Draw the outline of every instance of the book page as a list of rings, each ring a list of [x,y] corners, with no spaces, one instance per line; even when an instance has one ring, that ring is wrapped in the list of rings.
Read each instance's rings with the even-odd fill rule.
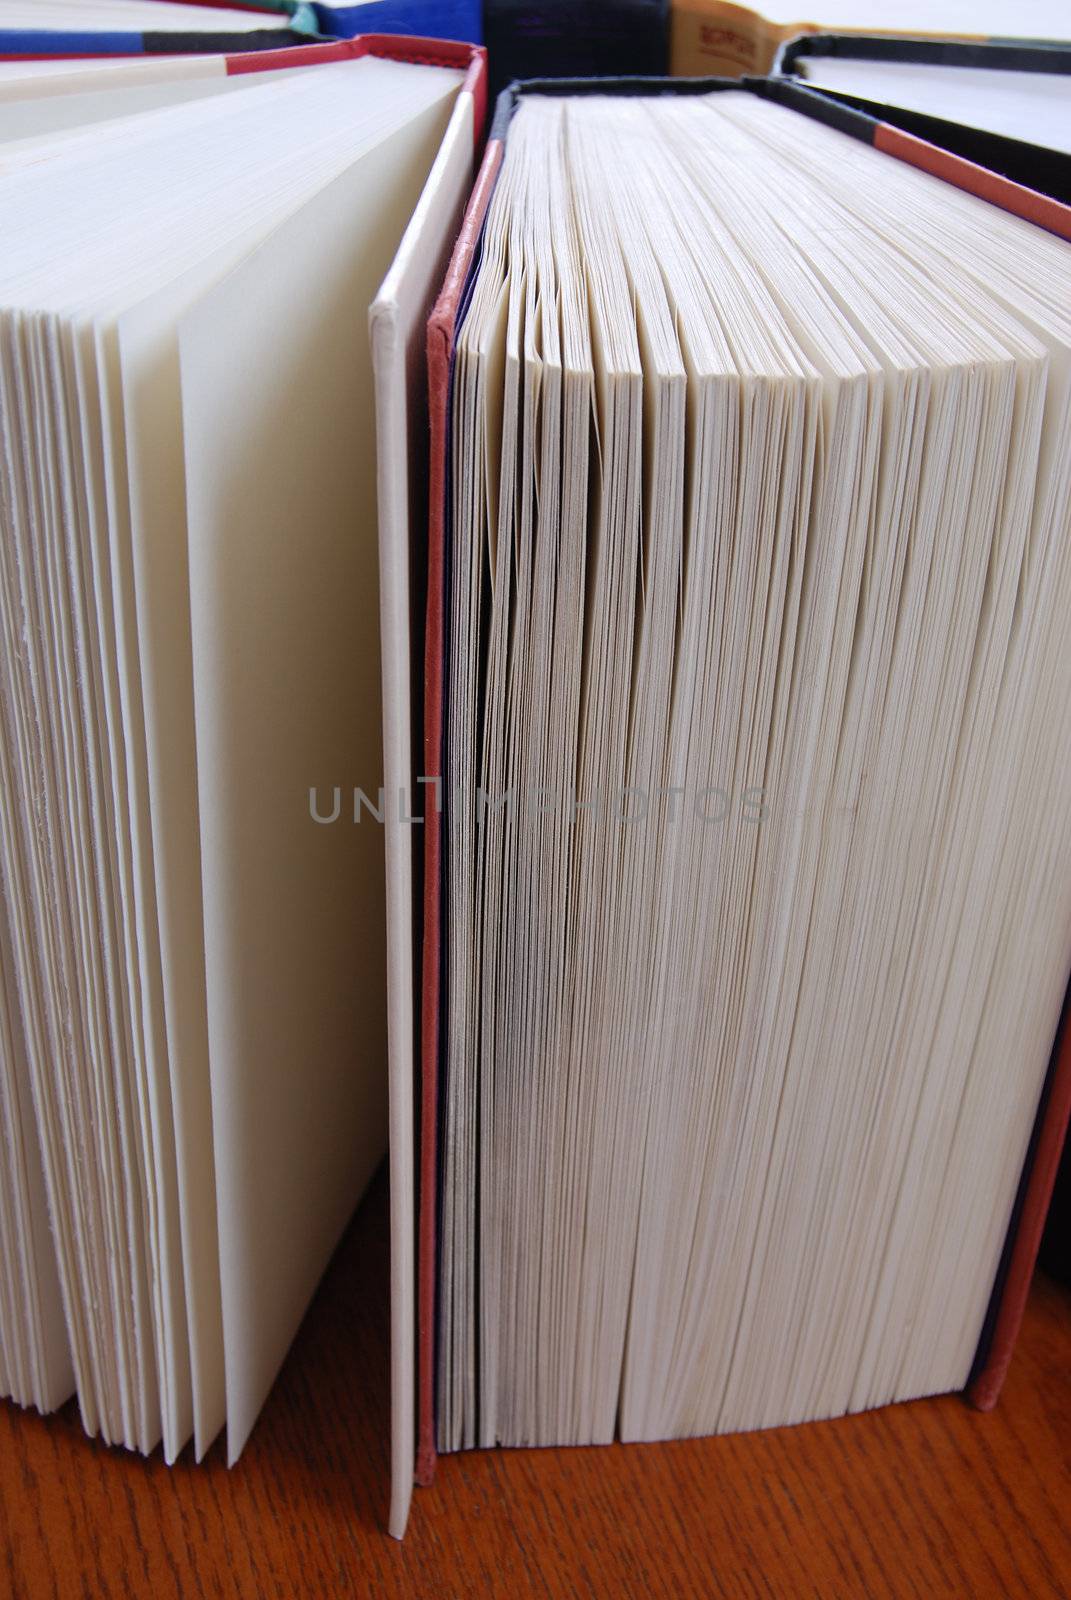
[[[180,326],[207,985],[226,1376],[229,1454],[237,1456],[328,1256],[386,1143],[386,1071],[383,829],[364,809],[354,819],[354,791],[376,798],[380,784],[381,715],[372,384],[365,313],[411,212],[447,120],[448,108],[437,104],[307,205],[184,318]],[[341,804],[335,821],[315,821],[312,805],[338,788]],[[315,411],[302,401],[312,377],[321,400]]]

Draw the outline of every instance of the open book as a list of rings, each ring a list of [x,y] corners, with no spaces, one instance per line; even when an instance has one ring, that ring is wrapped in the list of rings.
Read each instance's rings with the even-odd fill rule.
[[[387,1109],[383,829],[332,821],[331,790],[375,794],[382,780],[380,606],[370,306],[417,209],[432,208],[445,239],[467,184],[482,108],[482,58],[468,46],[361,39],[274,58],[244,56],[160,72],[93,66],[40,77],[37,99],[0,97],[0,187],[10,237],[1,268],[3,454],[0,460],[0,886],[3,892],[0,1001],[0,1374],[5,1392],[48,1409],[75,1388],[87,1430],[172,1460],[191,1437],[199,1457],[226,1422],[230,1459],[238,1455],[333,1247],[385,1146]],[[3,119],[32,106],[33,133]]]
[[[430,1479],[436,1449],[643,1440],[799,1422],[966,1386],[990,1404],[1007,1354],[1071,1099],[1071,1049],[1048,1071],[1071,962],[1071,664],[1071,212],[915,140],[869,149],[875,124],[789,85],[541,80],[503,97],[461,240],[428,332],[433,402],[425,775],[437,778],[443,814],[427,828],[419,1478]]]

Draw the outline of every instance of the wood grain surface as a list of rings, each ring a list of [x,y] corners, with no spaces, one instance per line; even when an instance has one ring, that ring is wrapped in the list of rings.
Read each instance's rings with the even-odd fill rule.
[[[367,1596],[451,1600],[475,1596],[682,1597],[769,1597],[774,1600],[898,1597],[1068,1597],[1071,1593],[1071,1296],[1044,1278],[1036,1280],[1006,1390],[996,1411],[983,1417],[954,1396],[918,1402],[851,1418],[746,1436],[605,1449],[479,1452],[442,1460],[434,1488],[417,1492],[407,1540],[399,1546],[382,1531],[387,1501],[386,1190],[379,1177],[341,1247],[241,1462],[228,1472],[219,1443],[199,1468],[185,1458],[172,1470],[86,1440],[73,1406],[48,1421],[0,1403],[0,1597],[102,1600]]]

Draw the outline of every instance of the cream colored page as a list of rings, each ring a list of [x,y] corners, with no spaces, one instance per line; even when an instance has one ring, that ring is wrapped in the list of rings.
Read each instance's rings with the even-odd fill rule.
[[[225,1402],[211,1101],[209,1079],[190,630],[181,401],[174,318],[206,283],[218,279],[220,266],[194,271],[122,317],[118,325],[128,459],[133,567],[136,592],[155,872],[177,1162],[189,1333],[196,1451],[199,1458],[225,1423]]]
[[[40,98],[7,100],[0,96],[0,141],[7,142],[49,134],[212,96],[240,92],[250,87],[251,79],[247,76],[232,78],[220,75],[191,75],[188,79],[172,78],[159,82],[101,85],[84,93],[42,94]],[[262,82],[264,78],[278,75],[258,75],[254,82]]]
[[[69,94],[81,94],[112,85],[116,87],[181,79],[226,77],[226,63],[222,55],[195,57],[175,56],[96,59],[54,59],[32,60],[17,59],[0,61],[0,102]]]
[[[99,322],[93,328],[101,420],[101,481],[106,507],[100,527],[107,530],[112,601],[111,621],[101,649],[116,660],[115,711],[119,712],[112,772],[121,797],[118,807],[123,850],[121,886],[129,928],[128,983],[138,1014],[133,1061],[144,1182],[141,1223],[147,1238],[155,1353],[165,1460],[172,1463],[194,1429],[177,1166],[166,1033],[165,1010],[144,739],[143,688],[137,634],[128,470],[119,349],[114,325]]]
[[[323,74],[302,74],[294,89],[303,90],[306,78],[310,92],[306,97],[317,114],[315,121],[318,138],[311,146],[307,137],[302,143],[304,172],[302,183],[305,194],[327,181],[328,175],[338,170],[341,163],[336,147],[340,142],[337,138],[332,142],[326,138],[330,125],[328,114],[333,106],[332,116],[335,122],[354,92],[352,80],[359,78],[364,88],[364,106],[369,114],[358,118],[356,135],[350,142],[350,148],[359,147],[377,131],[382,138],[392,136],[394,125],[411,115],[412,100],[416,98],[426,104],[433,99],[444,103],[452,94],[459,75],[450,73],[428,73],[419,68],[387,63],[369,62],[330,70]],[[162,215],[168,222],[162,234],[145,228],[145,219],[135,205],[132,213],[128,207],[121,207],[127,220],[126,228],[140,224],[140,237],[143,244],[151,244],[151,249],[115,254],[116,238],[106,235],[104,228],[89,233],[95,248],[77,257],[77,267],[72,263],[69,269],[71,283],[77,286],[77,292],[91,302],[94,284],[98,295],[108,294],[116,305],[121,304],[125,295],[142,294],[166,272],[179,272],[182,268],[181,251],[186,250],[186,261],[190,259],[190,252],[203,256],[221,236],[226,237],[226,229],[219,226],[223,219],[219,194],[207,193],[203,204],[194,207],[200,225],[192,237],[187,230],[184,236],[176,230],[173,219],[181,199],[186,205],[193,204],[193,194],[175,190],[173,184],[169,191],[172,213],[169,219],[166,204]],[[272,162],[270,176],[250,192],[248,184],[242,185],[232,172],[230,183],[236,197],[240,191],[242,204],[237,212],[231,211],[229,225],[231,233],[236,232],[239,226],[247,226],[259,216],[262,220],[262,232],[273,216],[279,216],[296,203],[294,175],[285,164],[281,181],[278,162]],[[132,1371],[129,1361],[114,1339],[104,1340],[103,1349],[107,1354],[103,1381],[119,1380],[114,1374]],[[387,98],[373,93],[371,106],[368,101],[369,82],[384,81],[397,77],[402,86],[417,90],[418,94],[391,94]],[[22,252],[29,257],[36,250],[40,258],[48,261],[48,252],[35,228],[28,234],[21,228]],[[53,226],[48,212],[64,216],[62,228],[57,222],[57,249],[63,244],[58,235],[74,224],[69,209],[63,206],[57,214],[55,207],[42,205],[39,209],[47,227]],[[83,387],[92,427],[98,428],[99,414],[93,402],[97,389],[94,366]],[[100,1171],[104,1170],[100,1162],[91,1161],[82,1168],[87,1192],[97,1193],[101,1187]],[[196,111],[198,123],[208,108],[199,106],[178,108],[159,114],[170,126],[176,116],[183,120]],[[73,174],[67,173],[70,196],[73,201],[77,193],[85,193],[89,185],[86,181],[88,175],[80,172],[77,181]],[[115,1117],[106,1113],[102,1116],[89,1116],[84,1120],[87,1127],[115,1127]],[[180,597],[177,589],[165,581],[163,586],[168,591],[162,602],[164,607],[176,605]],[[80,461],[83,455],[81,435],[76,434],[68,447],[71,458]],[[132,1177],[140,1186],[142,1173],[127,1162],[122,1172],[128,1188]],[[110,1262],[106,1260],[92,1266],[99,1279],[110,1285],[108,1270]],[[94,1431],[96,1425],[93,1411],[87,1409],[93,1399],[83,1396],[83,1408],[88,1427]],[[111,1261],[127,1259],[129,1253],[125,1246],[106,1250]],[[126,716],[119,738],[131,733],[135,738],[134,725],[138,720],[138,713],[133,713],[128,726]],[[188,1059],[176,1064],[176,1071],[186,1089]],[[61,260],[49,265],[50,285],[63,269]],[[100,1302],[91,1287],[85,1291],[85,1304],[95,1306]],[[116,476],[119,500],[126,496],[120,471]],[[323,168],[323,158],[332,151],[333,165],[325,175]],[[180,876],[189,874],[190,866],[180,859],[176,870]],[[106,574],[102,579],[101,593],[111,594],[111,584]],[[130,1295],[119,1292],[118,1303],[129,1308],[131,1302]],[[247,97],[251,101],[263,99],[263,94],[258,90],[251,90]],[[192,671],[188,669],[186,692],[192,696]],[[114,659],[115,651],[104,645],[104,660]],[[103,130],[93,129],[87,136],[92,144]],[[269,120],[278,116],[278,101],[274,100]],[[148,1319],[143,1315],[137,1325],[143,1330],[148,1326]],[[319,93],[323,78],[324,106],[320,110]],[[212,1165],[211,1149],[199,1153],[206,1155],[210,1170]],[[301,124],[307,136],[311,134],[305,118]],[[125,1427],[121,1437],[132,1438],[129,1427]],[[109,1052],[96,1055],[97,1060],[108,1060]],[[76,204],[75,213],[82,222],[86,222]],[[80,1179],[73,1186],[77,1197],[80,1192]],[[140,1242],[136,1234],[131,1234],[140,1253]],[[174,262],[175,248],[180,250],[180,261]],[[33,292],[44,297],[47,290],[40,288]],[[145,397],[141,395],[133,402],[137,407]],[[141,1378],[146,1376],[147,1368],[142,1362]],[[93,169],[96,176],[99,165],[94,157]],[[113,1195],[118,1189],[114,1182],[109,1186]],[[221,269],[217,262],[214,276],[218,278]],[[115,1204],[110,1204],[109,1215],[118,1209]],[[49,288],[49,293],[60,293],[59,288]],[[187,781],[192,777],[192,771],[183,774]],[[145,844],[145,834],[140,839],[139,848]],[[64,1217],[66,1209],[61,1207],[59,1216]],[[119,501],[109,492],[107,499]],[[216,106],[216,120],[222,107]],[[125,898],[128,906],[134,902],[129,898]],[[162,129],[157,129],[162,143]],[[43,182],[46,176],[42,172],[39,176]],[[129,1325],[130,1317],[128,1312],[125,1321]],[[264,203],[270,193],[270,204]],[[115,1430],[111,1428],[111,1436],[116,1437]],[[136,1223],[136,1210],[131,1215]],[[23,961],[27,955],[23,945]],[[136,190],[139,185],[131,184],[131,188]],[[125,1392],[131,1388],[127,1381]],[[155,126],[159,119],[152,119]],[[184,550],[181,557],[185,564]],[[279,190],[280,180],[284,187]],[[298,186],[299,196],[303,190]],[[97,423],[91,421],[95,415]],[[188,143],[182,147],[188,150]],[[76,726],[82,726],[76,719]],[[330,93],[333,86],[333,99]],[[139,624],[142,619],[139,611]]]
[[[450,107],[444,99],[417,118],[389,144],[355,165],[276,233],[180,323],[190,548],[191,607],[212,1088],[230,1458],[241,1449],[319,1276],[384,1146],[386,1118],[384,843],[375,819],[351,820],[354,787],[375,797],[381,778],[381,716],[372,398],[366,314],[438,147]],[[334,824],[314,821],[309,792],[328,797],[337,785],[342,803]],[[319,405],[303,403],[314,376]]]
[[[177,319],[246,255],[257,235],[248,233],[123,315],[119,322],[138,617],[156,875],[178,1163],[194,1393],[196,1449],[201,1456],[226,1417],[204,970],[203,925],[189,609],[185,492]],[[283,189],[256,228],[261,235],[289,206]]]
[[[1067,609],[1066,516],[1065,246],[782,109],[733,94],[662,100],[532,97],[515,117],[457,353],[452,469],[449,880],[438,1389],[440,1449],[666,1437],[785,1424],[963,1385],[974,1354],[1066,976],[1065,676],[1047,631]],[[568,193],[587,294],[573,320],[592,329],[595,375],[592,486],[575,520],[565,517],[567,423],[539,305],[569,306],[570,228],[554,222],[555,162]],[[571,541],[582,550],[584,640],[548,672],[548,640],[570,640]],[[592,794],[634,795],[636,827],[596,828]],[[557,850],[575,852],[568,898],[546,893]],[[583,714],[566,715],[561,682],[576,660]],[[502,292],[512,305],[505,363],[493,342]],[[680,797],[676,813],[653,840],[656,796]],[[688,384],[682,431],[675,339]]]
[[[423,844],[423,829],[413,824],[424,800],[412,781],[420,764],[421,728],[411,723],[413,679],[422,665],[412,652],[423,633],[413,612],[410,559],[421,560],[427,543],[425,334],[430,303],[442,279],[468,189],[473,159],[473,100],[468,93],[460,94],[428,183],[369,315],[375,383],[383,698],[383,748],[385,808],[391,1231],[391,1477],[390,1532],[399,1539],[405,1532],[414,1475],[416,1322],[415,1249],[414,1075],[418,1065],[418,992],[414,956],[419,929],[413,897],[413,857]]]

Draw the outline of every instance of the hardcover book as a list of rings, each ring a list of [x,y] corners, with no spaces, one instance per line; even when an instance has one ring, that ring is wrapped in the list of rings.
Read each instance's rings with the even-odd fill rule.
[[[1071,1103],[1071,1051],[1052,1052],[1071,962],[1067,673],[1061,619],[1068,601],[1070,212],[1051,199],[790,83],[644,80],[522,83],[504,96],[428,336],[431,445],[424,768],[443,798],[425,833],[418,1481],[430,1482],[437,1450],[637,1440],[787,1424],[968,1386],[975,1405],[992,1405],[1015,1337]]]
[[[393,771],[397,702],[384,720],[381,659],[390,685],[409,630],[381,645],[374,390],[394,358],[378,339],[375,381],[367,319],[381,281],[391,286],[375,317],[403,340],[443,252],[413,261],[427,239],[445,237],[469,174],[485,98],[482,51],[441,41],[368,37],[281,53],[42,74],[36,130],[3,128],[3,115],[32,101],[0,102],[0,181],[12,242],[0,271],[3,416],[0,694],[1,1114],[0,1379],[14,1398],[49,1410],[74,1390],[87,1432],[172,1461],[190,1440],[199,1459],[225,1425],[229,1459],[237,1458],[338,1237],[387,1145],[385,877],[382,829],[332,817],[332,786],[377,793],[385,741]],[[387,540],[385,597],[402,587]]]
[[[260,0],[257,5],[227,7],[218,0],[0,0],[0,59],[9,56],[33,59],[211,53],[276,49],[319,40],[388,34],[478,43],[483,35],[480,0],[361,0],[355,5],[329,0]]]
[[[1071,199],[1071,48],[1055,44],[963,42],[885,36],[815,34],[791,40],[778,54],[774,71],[793,77],[837,101],[1066,203]]]

